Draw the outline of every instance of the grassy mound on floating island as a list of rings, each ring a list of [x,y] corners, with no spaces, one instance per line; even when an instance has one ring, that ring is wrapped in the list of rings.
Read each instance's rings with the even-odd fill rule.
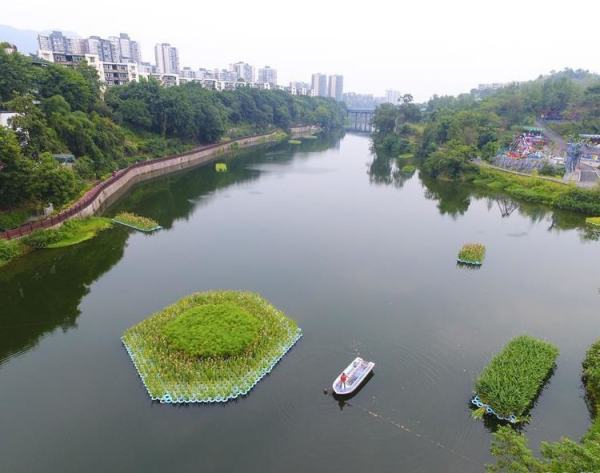
[[[457,259],[458,263],[480,265],[483,263],[485,257],[486,249],[484,245],[479,243],[469,243],[464,245],[459,252]]]
[[[133,213],[127,212],[121,212],[113,218],[114,222],[142,231],[147,232],[151,232],[158,229],[163,228],[155,220],[145,217],[140,216]]]
[[[514,423],[524,420],[523,416],[530,408],[555,367],[555,362],[559,352],[555,346],[547,342],[528,336],[524,335],[512,339],[499,354],[495,356],[483,371],[475,383],[475,392],[483,406],[477,412],[482,415],[486,412],[485,408],[490,407],[499,418],[512,418]]]
[[[122,340],[151,398],[166,403],[223,402],[247,394],[263,376],[267,374],[301,336],[301,331],[294,322],[258,295],[250,292],[221,291],[192,294],[127,330],[123,335]]]

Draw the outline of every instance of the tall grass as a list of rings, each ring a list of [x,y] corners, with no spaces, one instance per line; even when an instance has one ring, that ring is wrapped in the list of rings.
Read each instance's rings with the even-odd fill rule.
[[[157,221],[146,217],[140,216],[130,212],[121,212],[113,218],[115,222],[129,226],[139,230],[148,232],[151,231],[156,230],[161,228]]]
[[[457,258],[460,263],[474,264],[479,265],[483,263],[485,257],[486,249],[484,245],[479,243],[468,243],[463,245],[463,246],[459,252]]]
[[[559,352],[555,346],[549,343],[529,336],[524,335],[512,339],[499,354],[495,356],[483,371],[475,383],[475,390],[482,402],[491,406],[499,415],[504,416],[514,415],[521,418],[532,405],[553,369]]]
[[[295,322],[258,295],[250,292],[221,291],[194,294],[184,298],[126,331],[123,336],[123,342],[128,349],[150,396],[154,399],[165,400],[166,396],[192,401],[223,401],[248,392],[295,342],[301,333]],[[181,349],[172,343],[169,331],[170,325],[186,312],[206,305],[217,306],[234,306],[252,316],[259,322],[258,333],[241,353],[230,356],[199,356]],[[234,331],[237,327],[229,327]]]

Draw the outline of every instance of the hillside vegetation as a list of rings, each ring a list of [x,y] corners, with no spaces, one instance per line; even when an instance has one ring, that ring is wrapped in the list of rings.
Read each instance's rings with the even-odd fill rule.
[[[413,104],[411,95],[405,95],[401,104],[384,104],[376,110],[374,121],[375,129],[373,143],[379,159],[388,160],[411,154],[419,159],[423,171],[435,178],[471,181],[489,186],[491,180],[499,180],[497,188],[507,190],[512,195],[570,210],[592,213],[600,211],[600,190],[579,190],[565,186],[538,184],[534,178],[518,180],[512,176],[499,177],[499,173],[482,170],[471,161],[475,158],[492,159],[499,150],[508,146],[522,126],[535,124],[536,118],[543,116],[550,120],[549,125],[564,135],[566,139],[574,138],[580,133],[600,133],[600,77],[585,71],[567,69],[529,82],[509,84],[497,90],[475,91],[455,97],[434,97],[425,104]]]
[[[167,88],[151,79],[111,88],[103,93],[96,71],[85,64],[72,68],[45,62],[17,53],[7,53],[0,47],[0,108],[20,113],[12,120],[10,128],[0,127],[0,221],[3,227],[18,225],[32,210],[52,203],[56,208],[64,205],[82,193],[86,186],[133,162],[180,152],[202,143],[213,143],[228,138],[265,132],[275,128],[288,129],[295,124],[316,124],[325,129],[341,126],[344,118],[343,106],[330,99],[293,96],[283,91],[242,88],[229,92],[211,91],[193,83]],[[72,166],[59,165],[51,154],[71,153],[77,159]]]

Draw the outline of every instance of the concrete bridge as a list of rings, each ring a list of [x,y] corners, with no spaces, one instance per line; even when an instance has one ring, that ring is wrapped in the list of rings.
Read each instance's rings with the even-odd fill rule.
[[[374,131],[373,122],[372,124],[375,111],[374,109],[347,108],[347,121],[346,128],[353,131],[370,132]]]

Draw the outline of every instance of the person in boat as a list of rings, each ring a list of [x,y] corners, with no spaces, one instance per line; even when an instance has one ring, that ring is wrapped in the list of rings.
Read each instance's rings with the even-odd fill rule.
[[[347,387],[346,386],[346,382],[348,378],[344,371],[341,375],[340,378],[340,383],[343,388]]]

